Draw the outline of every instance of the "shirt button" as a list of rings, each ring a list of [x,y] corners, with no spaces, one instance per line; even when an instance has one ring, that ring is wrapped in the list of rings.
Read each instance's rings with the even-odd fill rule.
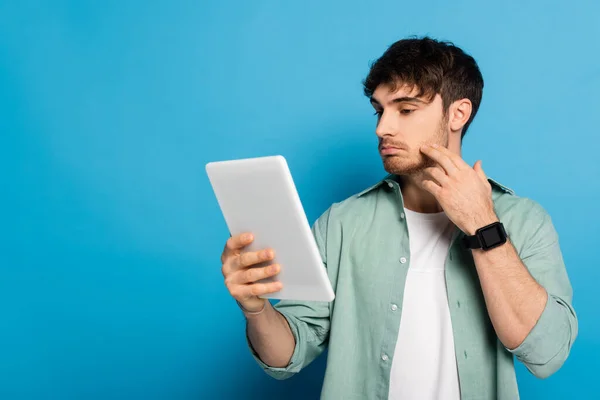
[[[405,257],[401,257],[400,260],[401,263],[404,264],[408,261],[407,260]]]
[[[401,213],[400,216],[401,219],[404,219],[405,217],[405,213]]]
[[[392,311],[396,311],[398,308],[398,307],[396,304],[392,304],[390,308],[391,308]]]
[[[388,356],[386,354],[382,354],[381,358],[383,361],[387,361],[388,360]]]
[[[393,183],[392,182],[388,182],[388,186],[391,188],[393,188]]]

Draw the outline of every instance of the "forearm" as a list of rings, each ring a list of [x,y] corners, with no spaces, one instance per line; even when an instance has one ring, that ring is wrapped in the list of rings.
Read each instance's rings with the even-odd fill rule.
[[[535,325],[543,311],[547,300],[547,291],[535,281],[521,260],[513,245],[509,241],[503,245],[487,251],[479,250],[473,250],[473,256],[483,292],[489,316],[499,339],[508,349],[514,349],[522,343]]]
[[[246,314],[247,324],[247,332],[248,338],[253,348],[263,362],[272,367],[284,368],[288,365],[292,357],[295,346],[295,340],[289,325],[285,317],[280,313],[267,301],[263,312],[257,315],[250,315]]]

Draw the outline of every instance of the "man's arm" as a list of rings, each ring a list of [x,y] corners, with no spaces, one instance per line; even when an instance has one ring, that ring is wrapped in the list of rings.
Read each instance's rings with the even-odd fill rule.
[[[511,242],[488,251],[474,250],[473,255],[490,318],[499,338],[506,348],[517,356],[535,376],[544,378],[557,371],[563,364],[577,335],[578,326],[576,316],[571,304],[572,291],[558,242],[558,237],[550,218],[540,205],[535,204],[529,213],[528,224],[535,224],[531,234],[519,255]]]
[[[527,214],[527,221],[519,228],[528,232],[522,247],[519,242],[519,255],[510,242],[488,252],[474,251],[473,255],[490,317],[499,339],[535,375],[542,378],[551,375],[563,364],[577,335],[577,318],[571,305],[572,291],[559,246],[557,234],[547,213],[535,202]],[[479,160],[472,168],[457,154],[442,146],[434,144],[422,146],[421,151],[437,164],[426,169],[421,183],[424,189],[433,194],[451,220],[466,234],[473,235],[477,229],[498,220],[494,210],[491,187]]]
[[[548,297],[546,290],[533,278],[519,257],[512,243],[508,242],[503,245],[488,251],[477,249],[472,252],[483,292],[489,316],[499,339],[509,349],[515,349],[523,342],[535,325],[544,310]]]
[[[256,315],[245,313],[247,321],[247,335],[251,346],[261,360],[268,366],[278,368],[284,368],[289,365],[295,348],[295,340],[290,327],[285,317],[271,306],[270,302],[266,301],[264,311]]]
[[[247,322],[247,335],[249,347],[252,355],[265,372],[276,379],[285,379],[291,377],[309,364],[321,354],[327,346],[330,328],[330,304],[326,302],[281,300],[273,308],[267,300],[265,311],[255,315],[246,314]],[[327,268],[327,230],[330,208],[315,222],[312,228],[313,233],[324,264]]]
[[[273,307],[268,300],[259,296],[281,290],[282,286],[280,282],[259,283],[262,279],[278,274],[281,266],[274,264],[264,267],[252,267],[274,259],[274,253],[271,249],[249,252],[243,250],[254,240],[251,234],[233,236],[228,240],[221,257],[223,273],[226,287],[242,309],[246,318],[246,337],[252,354],[255,359],[268,374],[278,379],[284,379],[292,376],[314,360],[325,349],[329,335],[330,318],[328,302],[317,302],[282,300]],[[327,230],[330,208],[315,223],[312,230],[324,264],[326,267]]]

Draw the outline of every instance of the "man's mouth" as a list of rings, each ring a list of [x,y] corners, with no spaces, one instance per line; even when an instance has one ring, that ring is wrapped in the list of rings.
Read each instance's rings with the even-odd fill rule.
[[[393,155],[403,150],[402,148],[394,146],[390,146],[386,145],[387,146],[381,146],[380,149],[380,154],[383,155]]]

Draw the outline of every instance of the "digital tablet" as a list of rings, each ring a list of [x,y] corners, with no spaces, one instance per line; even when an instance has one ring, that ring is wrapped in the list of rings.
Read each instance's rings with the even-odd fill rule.
[[[254,235],[254,241],[245,250],[256,251],[271,247],[275,252],[275,259],[266,263],[258,264],[258,267],[276,263],[281,266],[280,271],[276,276],[265,279],[259,282],[281,281],[283,285],[282,291],[260,296],[264,298],[315,301],[331,301],[335,298],[333,290],[286,161],[283,155],[213,162],[206,164],[206,171],[226,223],[232,236],[249,231]]]

